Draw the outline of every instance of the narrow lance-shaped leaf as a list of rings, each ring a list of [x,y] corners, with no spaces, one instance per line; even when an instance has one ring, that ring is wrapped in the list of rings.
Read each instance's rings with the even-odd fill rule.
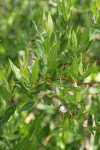
[[[77,37],[74,31],[72,33],[72,39],[73,47],[73,51],[76,51],[77,50],[78,40],[77,42]]]
[[[74,56],[74,57],[71,68],[73,72],[77,75],[78,75],[78,66],[77,68],[78,64],[78,60],[77,56]]]
[[[6,103],[0,96],[0,115],[1,117],[4,113],[6,108]]]
[[[50,54],[48,58],[48,67],[50,71],[55,71],[57,69],[58,65],[58,59],[57,61],[58,57],[58,53],[56,47],[52,48],[52,50],[50,52]]]
[[[84,44],[88,42],[89,40],[89,28],[88,26],[85,30],[84,28],[84,32],[82,33],[81,40],[83,43]]]
[[[15,104],[11,106],[5,111],[5,112],[4,116],[0,119],[0,126],[1,126],[9,120],[10,118],[14,113],[16,109],[16,105]]]
[[[33,107],[34,103],[35,102],[29,102],[25,103],[20,109],[19,112],[22,112],[27,110]]]
[[[78,68],[79,68],[79,72],[82,76],[83,74],[83,66],[82,62],[80,62]]]
[[[49,36],[49,38],[50,38],[53,32],[54,28],[53,22],[52,19],[50,12],[48,15],[47,26],[47,32]]]
[[[32,68],[31,81],[30,79],[31,83],[31,84],[33,87],[36,82],[38,78],[38,59],[34,64],[33,68]]]
[[[89,48],[93,41],[94,40],[91,40],[89,41],[85,44],[84,45],[82,48],[80,48],[78,52],[81,53],[86,53],[84,52],[88,51]]]
[[[96,63],[95,63],[91,65],[87,65],[87,67],[84,73],[84,78],[88,76],[92,73],[94,72],[92,71],[94,71],[96,67]]]
[[[21,64],[20,69],[21,76],[27,80],[28,80],[28,69],[25,63],[26,62],[22,62],[20,59],[20,66]]]
[[[9,60],[11,68],[15,75],[15,76],[18,80],[21,79],[21,74],[19,69],[15,66],[11,60]]]
[[[35,22],[34,21],[33,19],[32,21],[34,25],[35,29],[42,41],[44,41],[44,39],[42,35],[39,31]]]

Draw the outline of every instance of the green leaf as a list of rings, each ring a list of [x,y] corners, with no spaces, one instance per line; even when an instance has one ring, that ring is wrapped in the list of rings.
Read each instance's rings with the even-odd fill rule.
[[[83,43],[84,44],[88,42],[89,40],[89,27],[85,28],[84,32],[82,34],[81,39]]]
[[[79,68],[79,72],[82,76],[83,74],[83,66],[82,62],[80,62],[78,68]]]
[[[76,51],[78,46],[77,36],[76,35],[74,31],[72,33],[72,39],[73,47],[73,51]]]
[[[70,72],[70,77],[74,80],[72,81],[76,81],[74,82],[78,81],[78,77],[77,76],[73,71],[72,69]]]
[[[80,102],[81,98],[79,92],[76,92],[75,95],[75,102],[78,103]]]
[[[62,14],[65,21],[67,20],[67,17],[68,13],[67,8],[65,2],[65,0],[62,0]],[[68,2],[67,5],[68,7]]]
[[[47,27],[47,32],[49,36],[49,38],[50,38],[54,30],[54,27],[52,18],[50,13],[48,14]]]
[[[21,76],[27,80],[28,82],[28,69],[25,63],[26,62],[22,62],[20,59],[20,70]]]
[[[96,63],[92,64],[94,65],[87,65],[87,67],[84,73],[84,77],[86,77],[93,73],[96,67]]]
[[[58,53],[56,47],[55,47],[51,49],[48,59],[48,67],[50,71],[55,71],[57,69],[58,65],[58,59],[57,61],[58,57]]]
[[[9,116],[9,117],[13,115],[16,109],[16,104],[15,104],[11,106],[5,111],[5,115]]]
[[[85,105],[82,105],[80,109],[79,109],[77,114],[76,117],[76,118],[80,118],[84,115],[84,111],[86,107]]]
[[[9,120],[10,118],[14,113],[16,109],[16,105],[15,104],[11,106],[5,111],[5,112],[4,116],[0,119],[0,126],[1,126]]]
[[[94,16],[98,18],[99,15],[97,7],[95,2],[92,2],[90,5],[90,7]],[[96,21],[96,20],[95,19],[95,21]]]
[[[44,41],[44,39],[42,35],[39,31],[35,22],[34,21],[33,19],[32,21],[34,25],[35,29],[42,41]]]
[[[75,73],[76,77],[78,74],[78,60],[77,56],[74,56],[73,61],[71,66],[71,70]]]
[[[4,113],[6,109],[6,103],[0,96],[0,115],[1,117]]]
[[[35,102],[28,102],[24,104],[19,110],[19,112],[22,112],[27,110],[33,107],[34,103]]]
[[[89,48],[93,41],[92,39],[91,41],[89,41],[81,48],[80,48],[78,52],[81,53],[85,53]]]
[[[9,60],[11,68],[15,75],[16,79],[20,80],[21,78],[21,74],[19,69],[15,66],[11,60]]]
[[[31,84],[33,87],[36,82],[38,78],[38,59],[34,64],[33,68],[32,69],[31,77],[30,78]]]
[[[0,94],[3,100],[4,99],[6,101],[8,101],[10,99],[10,95],[8,89],[9,87],[8,88],[7,85],[10,86],[9,85],[8,83],[5,87],[4,83],[3,85],[2,83],[0,86]]]
[[[62,128],[67,131],[68,129],[69,131],[69,119],[67,117],[63,119],[62,122]]]

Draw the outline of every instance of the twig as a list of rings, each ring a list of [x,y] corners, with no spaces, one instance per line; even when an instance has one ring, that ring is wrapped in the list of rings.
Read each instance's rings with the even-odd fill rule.
[[[59,111],[61,115],[64,116],[64,114],[65,114],[68,112],[71,117],[83,128],[86,133],[87,131],[87,129],[74,117],[71,112],[67,109],[67,111],[66,113],[63,114],[57,107],[53,101],[52,101],[51,97],[46,94],[45,95],[52,103],[56,108],[58,111],[58,113]],[[64,105],[63,106],[66,108]]]
[[[54,80],[67,81],[73,83],[77,83],[79,85],[85,84],[83,85],[92,84],[100,84],[100,82],[93,81],[91,82],[77,82],[69,78],[65,78],[59,77],[61,78],[57,78]],[[45,78],[52,79],[50,78],[53,78],[49,76]]]
[[[46,94],[45,95],[52,103],[56,108],[58,112],[61,112],[59,113],[63,116],[65,115],[57,108],[56,104],[52,101],[51,97]]]
[[[72,83],[76,83],[80,85],[85,84],[83,85],[90,84],[100,84],[100,82],[92,81],[94,82],[75,82],[74,80],[67,78],[56,78],[56,80],[63,80],[68,81]]]

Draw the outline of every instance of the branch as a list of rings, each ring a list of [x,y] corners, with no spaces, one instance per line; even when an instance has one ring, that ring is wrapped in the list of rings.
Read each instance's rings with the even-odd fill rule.
[[[100,82],[93,81],[91,82],[77,82],[69,78],[65,78],[59,77],[60,78],[56,78],[55,80],[66,81],[73,83],[78,83],[76,84],[81,85],[84,84],[82,85],[93,84],[100,84]],[[53,77],[49,76],[45,78],[51,79]]]
[[[54,102],[53,102],[51,97],[46,94],[43,96],[46,96],[52,103],[58,111],[59,113],[60,111],[60,113],[63,117],[65,113],[66,115],[67,111],[71,117],[83,128],[85,132],[87,132],[87,128],[82,125],[73,115],[62,103],[62,106],[67,110],[64,114],[59,108],[59,106],[58,108]]]
[[[67,78],[56,78],[56,80],[63,80],[73,83],[77,83],[79,85],[85,84],[83,85],[90,84],[100,84],[100,82],[92,81],[94,82],[75,82],[74,80]]]

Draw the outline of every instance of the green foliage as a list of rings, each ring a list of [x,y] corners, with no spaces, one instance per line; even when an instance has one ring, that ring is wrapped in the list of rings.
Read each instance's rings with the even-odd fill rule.
[[[7,109],[2,117],[1,116],[0,122],[0,126],[1,126],[8,121],[10,117],[14,114],[16,107],[16,105],[13,105],[11,106]]]
[[[20,111],[18,112],[22,112],[27,110],[33,107],[34,102],[28,102],[18,110]]]
[[[84,149],[89,149],[88,146],[93,147],[94,150],[99,148],[100,118],[100,64],[100,50],[99,52],[100,44],[100,4],[99,0],[84,1],[80,0],[72,0],[68,1],[64,0],[55,0],[47,1],[43,0],[39,1],[36,0],[32,1],[23,0],[23,1],[18,0],[12,1],[5,0],[5,2],[0,2],[0,15],[1,25],[0,32],[2,33],[0,36],[0,62],[3,62],[0,65],[0,150],[62,150],[69,149],[67,150],[81,149],[84,144]],[[91,145],[91,140],[92,136],[94,141]]]
[[[38,62],[37,60],[34,64],[34,66],[32,68],[32,72],[30,77],[30,81],[32,86],[34,85],[38,78]]]
[[[0,100],[0,115],[1,117],[4,113],[6,108],[6,103],[1,97]]]

